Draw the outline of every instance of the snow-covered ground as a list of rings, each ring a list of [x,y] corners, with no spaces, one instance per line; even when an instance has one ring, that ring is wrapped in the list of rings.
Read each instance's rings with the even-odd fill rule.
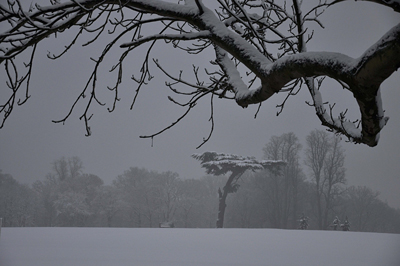
[[[332,231],[311,231],[289,230],[259,229],[190,229],[128,228],[2,228],[0,239],[0,266],[7,266],[119,266],[126,265],[141,266],[158,265],[162,266],[227,265],[242,265],[246,266],[257,265],[277,265],[288,266],[292,265],[321,266],[400,266],[400,235],[392,234],[365,233]]]

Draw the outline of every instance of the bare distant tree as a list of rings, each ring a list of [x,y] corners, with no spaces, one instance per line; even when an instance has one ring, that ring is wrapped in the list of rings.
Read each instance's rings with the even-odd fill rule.
[[[75,156],[67,158],[63,157],[57,160],[56,160],[52,163],[53,167],[53,171],[57,178],[61,181],[63,181],[67,179],[73,179],[77,177],[82,174],[83,167],[83,163],[81,159],[76,156]]]
[[[178,205],[178,174],[173,172],[168,171],[162,173],[158,175],[157,180],[157,185],[158,185],[156,189],[157,193],[156,192],[157,197],[160,202],[160,213],[163,220],[160,222],[173,222],[174,218]]]
[[[263,149],[265,159],[274,160],[281,160],[286,162],[285,166],[279,174],[269,171],[259,173],[257,180],[266,184],[260,186],[267,195],[269,199],[268,203],[270,212],[268,216],[273,226],[277,228],[287,228],[291,226],[291,228],[296,228],[298,216],[297,209],[299,199],[298,198],[298,189],[299,185],[304,178],[304,176],[299,163],[299,153],[301,149],[301,145],[296,135],[292,132],[283,134],[280,136],[272,136]],[[292,221],[291,225],[289,225],[289,221]]]
[[[156,194],[155,189],[157,185],[155,178],[156,173],[142,168],[132,167],[130,169],[125,171],[114,180],[113,183],[118,192],[122,202],[122,210],[125,215],[128,216],[128,226],[143,227],[143,226],[152,227],[158,223],[157,218],[157,212],[160,208],[160,204],[155,195]]]
[[[308,23],[316,23],[321,25],[320,16],[327,7],[346,1],[342,0],[316,0],[310,9],[302,9],[300,0],[282,1],[219,0],[215,1],[190,0],[170,2],[158,0],[96,0],[50,1],[52,5],[42,6],[32,3],[28,6],[20,0],[10,0],[0,4],[0,21],[5,27],[0,34],[0,62],[5,68],[8,96],[2,99],[0,110],[3,116],[2,126],[16,104],[23,104],[30,96],[29,88],[35,55],[38,46],[45,42],[49,36],[57,35],[72,28],[76,28],[76,35],[59,55],[49,54],[49,58],[56,59],[66,53],[83,34],[90,39],[82,44],[88,46],[99,39],[100,35],[108,33],[111,39],[97,58],[91,58],[96,63],[88,81],[65,117],[57,122],[65,122],[80,101],[87,101],[81,119],[85,122],[87,134],[91,133],[88,122],[92,115],[89,109],[93,103],[105,105],[97,96],[100,87],[98,83],[99,67],[115,45],[121,48],[120,56],[110,70],[116,76],[114,85],[107,88],[115,95],[109,111],[113,111],[120,98],[119,92],[125,63],[136,48],[146,44],[147,48],[139,75],[132,77],[138,84],[132,107],[140,90],[152,76],[149,69],[151,51],[157,41],[163,40],[189,54],[197,54],[209,49],[215,53],[215,58],[210,58],[212,65],[206,73],[208,80],[202,80],[197,67],[193,68],[193,81],[186,81],[181,74],[172,75],[155,59],[154,64],[173,81],[166,85],[175,93],[188,96],[188,100],[182,103],[170,97],[171,101],[186,108],[184,114],[168,127],[147,137],[154,137],[177,123],[205,96],[233,99],[242,107],[262,103],[278,92],[287,92],[289,96],[295,94],[302,84],[306,84],[312,99],[311,103],[323,125],[336,132],[343,134],[353,141],[373,146],[377,145],[379,133],[386,123],[381,103],[379,87],[400,65],[400,23],[391,29],[372,45],[357,60],[343,54],[328,52],[308,52],[306,46],[312,35],[311,31],[307,31]],[[347,119],[343,111],[337,118],[332,115],[332,108],[327,109],[319,89],[323,80],[316,77],[327,77],[335,80],[355,97],[360,109],[361,119],[353,123]],[[400,0],[368,0],[392,9],[400,13]],[[176,84],[185,84],[191,91],[177,90]],[[287,97],[280,106],[281,112],[286,102]],[[248,78],[241,78],[245,70]],[[27,61],[22,64],[20,59]]]
[[[345,160],[344,150],[340,147],[340,138],[336,136],[330,137],[326,131],[314,130],[307,136],[306,141],[307,145],[305,163],[311,169],[312,180],[314,183],[318,229],[326,229],[328,225],[329,215],[335,205],[335,201],[342,192],[340,185],[345,184],[346,181],[345,176],[344,159]]]
[[[192,157],[200,161],[202,167],[206,169],[206,174],[212,174],[217,176],[226,174],[230,172],[230,174],[223,189],[218,189],[219,200],[218,217],[216,224],[217,228],[223,228],[226,205],[226,199],[229,193],[233,193],[237,191],[240,185],[238,183],[241,176],[247,171],[254,171],[266,169],[273,169],[285,164],[283,161],[273,160],[257,160],[253,157],[244,157],[233,154],[229,154],[213,152],[205,152],[201,154],[193,154]]]
[[[353,186],[348,188],[346,192],[348,207],[347,211],[352,220],[353,230],[360,231],[373,231],[377,228],[371,228],[374,226],[374,222],[379,219],[373,215],[376,213],[376,209],[379,204],[379,192],[373,190],[369,188],[364,186],[360,186],[356,187]]]
[[[26,185],[19,184],[11,175],[5,174],[4,175],[0,169],[0,216],[3,220],[2,221],[2,226],[5,227],[12,227],[10,226],[19,227],[34,226],[36,217],[35,208],[38,204],[35,195],[31,189]]]
[[[118,212],[122,209],[122,203],[120,199],[120,195],[118,193],[117,189],[113,186],[107,185],[109,186],[103,186],[99,187],[99,191],[93,201],[94,211],[97,216],[104,217],[105,222],[105,226],[109,227],[113,227],[113,221]]]
[[[160,173],[153,171],[149,171],[143,168],[132,167],[120,175],[113,181],[113,185],[118,192],[122,203],[118,206],[123,213],[128,217],[128,226],[143,227],[153,227],[159,224],[159,222],[173,222],[174,217],[178,204],[178,174],[170,171]]]
[[[206,211],[208,206],[207,201],[209,197],[207,188],[205,180],[195,179],[185,179],[177,182],[178,188],[178,198],[177,219],[184,228],[192,227],[193,228],[205,226],[205,223],[207,215]],[[213,190],[213,194],[210,195],[215,196],[215,190]]]
[[[325,204],[325,211],[323,219],[325,225],[329,218],[329,214],[337,204],[337,200],[339,196],[341,196],[344,190],[341,186],[342,185],[346,184],[345,172],[346,170],[344,166],[345,156],[344,151],[340,145],[340,137],[335,136],[331,138],[331,148],[329,153],[326,159],[324,170],[323,191],[324,200]]]

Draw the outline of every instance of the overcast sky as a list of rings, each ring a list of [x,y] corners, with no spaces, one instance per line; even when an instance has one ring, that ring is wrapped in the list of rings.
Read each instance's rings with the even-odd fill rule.
[[[195,149],[208,134],[211,125],[208,121],[210,114],[209,100],[204,100],[182,122],[154,139],[153,146],[150,139],[140,139],[139,136],[154,133],[173,122],[185,110],[174,105],[166,97],[173,94],[163,85],[167,78],[152,65],[153,74],[156,76],[140,94],[138,101],[133,110],[128,110],[134,95],[135,84],[129,78],[141,63],[142,53],[126,62],[124,70],[125,77],[120,92],[122,99],[113,113],[108,113],[107,109],[94,106],[91,110],[94,114],[91,122],[92,136],[86,138],[84,124],[79,119],[84,106],[80,105],[64,125],[50,122],[63,118],[87,81],[94,66],[88,55],[97,56],[107,42],[100,42],[89,48],[76,47],[64,57],[56,61],[51,61],[46,58],[47,51],[58,53],[72,35],[67,33],[56,39],[52,38],[44,41],[37,51],[30,92],[31,97],[25,105],[16,107],[0,133],[0,169],[22,183],[31,183],[37,180],[43,180],[51,170],[51,163],[59,158],[77,156],[82,159],[86,173],[96,174],[107,183],[131,167],[144,167],[150,170],[178,172],[181,178],[197,178],[205,175],[199,163],[190,157],[191,154],[212,150],[262,158],[262,149],[272,136],[294,131],[303,144],[303,155],[306,136],[314,129],[323,129],[313,109],[305,104],[310,98],[306,89],[290,99],[281,115],[276,117],[276,105],[281,103],[285,94],[276,95],[263,104],[260,112],[255,120],[256,105],[243,110],[232,101],[216,100],[214,107],[215,129],[211,140],[199,149]],[[349,185],[364,185],[381,192],[381,199],[386,200],[391,206],[400,208],[400,142],[398,138],[400,130],[400,89],[400,73],[396,72],[381,86],[383,106],[390,120],[382,132],[379,144],[375,148],[343,142],[346,153],[347,180]],[[308,51],[334,51],[357,57],[380,38],[384,33],[400,21],[400,16],[389,9],[375,4],[351,1],[330,8],[321,18],[326,29],[316,31],[308,46]],[[191,76],[191,64],[207,66],[208,61],[214,59],[212,53],[206,53],[199,58],[185,56],[183,52],[169,49],[161,42],[152,56],[157,58],[172,73],[179,73],[179,69],[185,70],[184,74],[189,80]],[[351,95],[332,82],[323,87],[323,93],[332,98],[323,98],[337,104],[337,112],[348,108],[352,111],[356,110],[356,105]],[[113,96],[105,87],[113,85],[115,78],[104,71],[100,84],[106,92],[99,95],[110,107]],[[105,67],[111,67],[117,58],[106,57]],[[2,83],[0,88],[3,92],[6,86]],[[5,79],[2,71],[0,79]],[[118,55],[117,50],[111,55]]]

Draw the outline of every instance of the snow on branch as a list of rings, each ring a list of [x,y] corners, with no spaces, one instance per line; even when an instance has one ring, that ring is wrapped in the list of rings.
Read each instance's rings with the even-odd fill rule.
[[[400,1],[398,0],[361,0],[359,1],[364,1],[373,2],[382,5],[392,8],[395,12],[400,12]],[[336,0],[332,2],[331,5],[346,1],[348,0]]]
[[[128,43],[124,43],[120,45],[121,48],[134,47],[138,46],[144,43],[156,40],[164,39],[165,40],[196,40],[204,38],[209,38],[211,35],[209,31],[200,31],[202,32],[197,32],[182,34],[159,34],[146,37],[138,39],[134,41]]]
[[[339,132],[346,136],[352,141],[357,142],[362,138],[362,133],[360,128],[351,121],[345,120],[345,117],[342,113],[338,118],[334,118],[330,109],[330,112],[325,108],[323,100],[322,95],[319,90],[320,82],[318,87],[315,86],[314,79],[310,78],[306,78],[306,83],[311,95],[313,100],[313,104],[309,104],[315,107],[316,113],[322,124],[337,132]]]
[[[343,54],[328,52],[307,52],[306,45],[314,34],[307,31],[306,22],[314,22],[322,26],[319,17],[326,9],[345,0],[321,0],[308,10],[302,10],[301,1],[251,1],[219,0],[209,6],[200,0],[190,0],[171,2],[156,0],[129,0],[125,1],[105,0],[92,0],[54,1],[48,6],[31,5],[26,11],[19,0],[10,0],[5,4],[0,4],[0,22],[6,26],[0,34],[0,64],[4,64],[9,97],[0,103],[0,114],[4,115],[0,128],[12,111],[15,103],[22,104],[30,97],[28,91],[36,47],[49,37],[63,32],[73,27],[78,29],[75,36],[60,54],[48,56],[53,60],[65,54],[77,41],[79,36],[86,34],[92,38],[82,45],[87,46],[98,40],[100,35],[107,34],[111,39],[97,58],[91,58],[95,63],[93,72],[65,118],[55,122],[65,122],[79,101],[86,101],[85,111],[80,118],[84,120],[88,136],[91,132],[88,123],[91,117],[89,110],[92,103],[106,105],[97,98],[98,82],[98,68],[113,47],[120,48],[121,55],[111,70],[117,77],[114,85],[107,88],[115,94],[113,106],[107,110],[114,111],[116,102],[120,100],[118,90],[122,82],[123,62],[138,46],[146,44],[147,49],[139,72],[140,78],[132,74],[132,79],[138,83],[132,106],[135,102],[140,90],[153,76],[150,72],[151,52],[156,40],[163,40],[189,54],[199,54],[212,45],[215,51],[215,61],[210,61],[220,67],[218,71],[205,70],[209,81],[199,80],[199,76],[195,70],[196,83],[189,86],[192,91],[186,94],[190,99],[184,106],[192,108],[195,102],[207,95],[218,95],[222,98],[234,99],[240,107],[262,103],[278,92],[287,91],[291,94],[295,87],[305,83],[309,89],[317,115],[323,124],[337,133],[343,134],[355,142],[373,146],[377,145],[379,133],[388,120],[384,115],[379,91],[381,83],[400,67],[400,24],[390,30],[358,58],[354,59]],[[315,78],[327,76],[343,84],[355,97],[361,113],[360,126],[347,120],[343,111],[336,119],[332,114],[333,106],[325,107],[319,87],[314,85]],[[400,0],[368,0],[391,8],[396,12],[400,12]],[[167,84],[173,92],[178,92],[171,86],[177,83],[188,85],[180,76]],[[179,41],[196,41],[186,48],[179,46]],[[20,88],[26,86],[24,100],[18,100]],[[22,64],[17,60],[28,52],[28,60]],[[248,79],[243,79],[242,66],[247,70]],[[257,88],[251,88],[255,81],[262,84]],[[233,92],[235,97],[225,96],[227,92]],[[186,113],[170,126],[173,126],[185,116]]]
[[[214,46],[216,54],[216,61],[220,66],[223,71],[227,76],[227,82],[231,89],[234,91],[236,99],[240,99],[244,97],[251,97],[254,90],[250,91],[247,86],[242,79],[239,72],[237,68],[226,52],[218,46]]]

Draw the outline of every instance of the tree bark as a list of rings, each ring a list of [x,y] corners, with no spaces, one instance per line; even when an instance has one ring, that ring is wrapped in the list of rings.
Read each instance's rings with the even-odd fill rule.
[[[226,206],[227,206],[226,203],[227,194],[228,194],[224,186],[223,193],[219,188],[218,192],[219,196],[219,200],[218,217],[216,223],[216,227],[219,228],[223,228],[224,221],[224,217]]]
[[[232,189],[232,184],[236,177],[240,176],[243,172],[232,171],[232,173],[228,179],[222,191],[221,191],[220,187],[218,190],[219,200],[218,217],[216,223],[216,227],[219,228],[223,228],[225,211],[227,206],[226,203],[226,199],[228,194],[233,192]]]

